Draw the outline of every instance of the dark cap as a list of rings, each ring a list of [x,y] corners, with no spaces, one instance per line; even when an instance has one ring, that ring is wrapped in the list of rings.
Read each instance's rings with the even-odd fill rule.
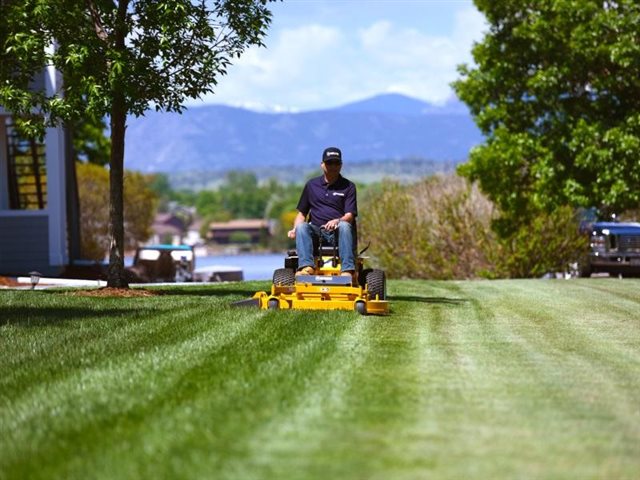
[[[342,157],[341,150],[336,147],[329,147],[324,150],[322,158],[323,162],[329,161],[333,161],[337,162],[342,163]]]

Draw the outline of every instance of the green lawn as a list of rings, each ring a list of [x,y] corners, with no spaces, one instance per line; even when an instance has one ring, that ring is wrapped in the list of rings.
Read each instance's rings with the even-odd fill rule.
[[[636,479],[640,477],[640,280],[609,279],[452,282],[391,281],[389,287],[393,314],[387,317],[363,317],[351,312],[278,312],[229,308],[229,303],[268,286],[263,281],[165,290],[163,296],[121,299],[78,297],[52,291],[0,291],[0,479],[194,478],[253,479],[587,478]]]

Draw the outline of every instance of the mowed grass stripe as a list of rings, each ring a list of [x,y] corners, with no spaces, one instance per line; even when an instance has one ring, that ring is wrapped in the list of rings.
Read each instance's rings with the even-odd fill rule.
[[[491,443],[499,433],[493,427],[496,423],[493,410],[482,401],[501,394],[503,386],[492,377],[502,375],[491,371],[492,365],[484,350],[491,350],[493,345],[508,341],[484,329],[484,320],[491,321],[486,313],[478,317],[472,306],[472,298],[454,282],[422,284],[422,302],[427,305],[416,318],[421,318],[419,334],[419,369],[422,373],[422,381],[415,385],[419,393],[414,404],[405,406],[413,412],[413,419],[403,433],[406,462],[393,473],[396,478],[415,478],[421,474],[432,474],[447,478],[482,477],[488,471],[502,474],[510,469],[505,467],[500,450],[492,450]]]
[[[582,311],[570,306],[573,287],[570,283],[534,283],[524,282],[509,282],[509,289],[492,282],[482,289],[490,294],[480,298],[476,293],[476,311],[486,330],[496,339],[486,351],[478,350],[478,359],[494,355],[495,363],[491,368],[483,367],[485,374],[495,369],[498,375],[486,375],[488,387],[493,383],[498,387],[480,393],[479,398],[493,398],[497,410],[507,413],[496,418],[509,418],[522,428],[522,436],[510,440],[514,457],[519,452],[529,452],[534,460],[521,465],[529,472],[562,471],[570,467],[577,476],[608,476],[622,472],[630,472],[639,451],[637,428],[629,425],[639,423],[636,400],[639,396],[637,379],[633,381],[633,370],[620,357],[621,353],[612,348],[608,356],[601,352],[601,343],[595,335],[592,341],[585,340],[585,325],[589,325],[589,317],[570,323],[571,314]],[[483,322],[488,312],[493,312],[490,323]],[[576,352],[568,362],[566,352]],[[544,462],[540,461],[545,450],[549,450]],[[597,459],[609,458],[605,466]],[[553,301],[558,295],[563,302]],[[496,438],[490,443],[501,444]],[[567,466],[567,459],[573,462]]]
[[[52,382],[60,375],[65,376],[103,362],[108,362],[120,355],[150,348],[158,348],[207,328],[207,322],[180,321],[185,317],[182,312],[189,312],[187,317],[209,319],[220,305],[191,302],[187,305],[164,302],[158,309],[158,302],[151,299],[109,299],[98,302],[89,298],[66,298],[60,294],[34,292],[30,302],[34,305],[12,307],[10,302],[2,306],[6,334],[2,339],[1,363],[6,369],[0,379],[0,390],[8,395],[21,391],[13,386],[41,381]],[[36,369],[32,368],[34,360],[46,356],[47,362]]]
[[[74,463],[67,460],[73,459],[83,466],[93,451],[98,457],[112,442],[117,443],[122,440],[122,434],[134,424],[141,424],[156,414],[154,409],[168,400],[173,401],[181,392],[174,387],[181,380],[184,370],[191,369],[214,351],[242,335],[252,338],[257,334],[252,331],[259,314],[239,315],[237,319],[221,323],[211,322],[207,330],[184,336],[179,322],[187,320],[188,314],[176,312],[173,317],[176,322],[175,333],[181,339],[169,346],[161,344],[154,348],[135,350],[106,358],[96,365],[39,385],[2,412],[2,427],[8,445],[2,457],[7,462],[6,471],[28,469],[46,459],[59,459],[61,463],[48,465],[57,473],[66,476],[74,471]],[[53,470],[30,472],[45,477]],[[82,438],[86,441],[78,445],[77,438]],[[191,312],[197,315],[203,313],[196,310]]]
[[[259,312],[259,322],[252,336],[243,336],[184,373],[180,382],[174,386],[172,396],[144,422],[125,432],[124,438],[130,449],[124,448],[117,442],[110,443],[106,449],[96,453],[96,460],[117,462],[119,458],[129,455],[132,447],[137,454],[134,461],[98,473],[94,478],[112,478],[153,477],[164,474],[172,478],[192,478],[201,476],[202,472],[213,469],[221,479],[233,472],[249,458],[251,439],[271,418],[291,409],[325,356],[334,349],[335,339],[348,324],[344,322],[328,322],[313,314],[304,315],[298,312]],[[154,459],[167,457],[179,459],[169,465],[156,463]]]
[[[264,459],[264,465],[248,465],[242,472],[251,478],[280,478],[293,471],[302,471],[306,478],[401,478],[405,475],[414,479],[417,472],[424,471],[431,461],[421,452],[406,448],[414,441],[413,428],[418,414],[416,409],[424,397],[423,386],[433,372],[423,369],[422,358],[426,348],[423,336],[425,319],[419,308],[410,301],[394,301],[394,317],[356,317],[356,327],[345,332],[334,355],[324,363],[330,370],[318,369],[318,382],[284,424],[280,425],[280,418],[266,426],[267,431],[273,431],[270,442],[262,435],[257,439],[266,441],[258,458]],[[454,299],[450,302],[455,305],[459,300]],[[284,430],[284,442],[280,437]]]
[[[326,449],[336,436],[336,424],[342,421],[344,409],[350,407],[344,398],[351,385],[352,372],[362,367],[369,345],[367,332],[371,324],[366,318],[352,314],[336,313],[324,321],[336,325],[342,324],[336,333],[335,342],[330,353],[320,360],[315,371],[305,381],[304,388],[292,393],[290,408],[284,409],[264,424],[248,440],[247,457],[233,459],[223,471],[223,478],[285,478],[295,471],[304,471],[309,476],[314,476],[314,472],[321,478],[328,474],[327,468],[335,465],[335,460]],[[295,359],[302,364],[309,361],[308,355]]]
[[[604,412],[615,411],[615,400],[621,400],[627,419],[637,419],[637,411],[626,410],[634,391],[624,391],[613,399],[613,405],[588,403],[586,409],[581,406],[581,395],[593,389],[590,380],[576,389],[570,386],[577,374],[588,374],[594,363],[573,365],[568,369],[560,368],[555,357],[555,347],[544,341],[544,335],[534,334],[537,327],[529,312],[522,316],[501,311],[503,303],[510,293],[512,284],[505,285],[498,282],[453,282],[430,284],[426,282],[421,290],[405,296],[429,305],[425,323],[428,327],[424,351],[424,371],[430,373],[429,380],[421,384],[424,394],[420,405],[415,406],[423,417],[416,421],[413,438],[414,464],[419,471],[432,470],[456,477],[472,475],[488,476],[497,473],[511,477],[525,471],[533,475],[564,471],[569,467],[575,472],[596,475],[633,471],[639,445],[637,432],[633,430],[626,435],[611,435],[612,425],[617,431],[619,419]],[[516,289],[517,293],[512,300],[526,309],[538,303],[536,292],[540,288],[546,293],[546,285],[535,282]],[[614,375],[632,376],[632,372],[615,359]],[[526,324],[533,339],[523,339],[520,331]],[[608,392],[600,392],[600,400],[609,400]],[[609,464],[602,466],[602,456],[609,456]],[[408,469],[404,472],[409,479],[415,474]],[[559,284],[549,284],[552,291]]]
[[[621,309],[625,299],[596,293],[589,295],[580,302],[571,294],[574,284],[564,287],[569,290],[562,302],[553,302],[550,297],[557,298],[557,294],[548,290],[540,292],[538,299],[540,304],[547,305],[540,310],[534,323],[536,330],[542,334],[530,336],[530,348],[537,352],[547,352],[548,371],[546,377],[554,380],[577,416],[581,412],[592,420],[592,414],[595,409],[610,422],[618,423],[618,441],[631,445],[640,435],[640,429],[638,373],[640,369],[640,351],[629,348],[625,339],[639,336],[640,310],[629,305],[625,315],[609,315],[603,312],[602,304],[617,303]],[[526,314],[528,308],[520,308],[520,314]],[[530,312],[528,317],[534,317],[535,312]],[[582,315],[575,315],[574,311],[580,311]],[[612,318],[625,318],[618,322]],[[597,328],[591,327],[600,322]],[[604,323],[611,317],[609,324]]]
[[[640,325],[640,309],[628,308],[623,315],[618,314],[610,317],[626,319],[621,322],[612,319],[595,306],[617,301],[615,297],[611,298],[596,293],[580,300],[573,293],[573,284],[562,286],[566,288],[561,301],[555,289],[538,289],[533,299],[524,284],[520,291],[512,289],[513,300],[509,301],[511,313],[516,318],[520,318],[521,322],[513,321],[515,330],[531,344],[531,350],[540,353],[546,353],[559,365],[566,366],[569,372],[571,364],[589,374],[593,381],[600,379],[604,383],[622,387],[634,384],[638,377],[635,372],[640,371],[640,355],[626,344],[626,338],[637,336]],[[627,412],[621,410],[620,415],[625,416]],[[555,369],[562,374],[563,369]],[[635,409],[635,400],[631,411]]]
[[[304,478],[370,478],[380,471],[386,478],[397,469],[402,470],[406,459],[402,453],[405,447],[399,436],[412,424],[414,416],[412,407],[416,400],[415,386],[422,381],[422,373],[412,368],[420,349],[415,332],[419,315],[410,321],[394,322],[391,317],[355,317],[340,338],[333,355],[326,357],[305,391],[300,394],[294,408],[274,418],[252,441],[253,451],[241,464],[237,464],[221,478],[287,478],[294,472],[304,472]]]

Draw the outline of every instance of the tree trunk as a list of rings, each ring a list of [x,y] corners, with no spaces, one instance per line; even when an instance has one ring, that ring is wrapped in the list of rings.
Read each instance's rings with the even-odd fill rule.
[[[129,288],[124,265],[124,152],[126,121],[126,112],[124,94],[115,91],[113,100],[111,116],[111,146],[110,169],[110,208],[109,212],[110,230],[110,251],[107,286],[115,288]]]
[[[111,126],[110,188],[110,251],[107,286],[114,288],[129,288],[124,265],[124,152],[127,108],[125,96],[123,92],[122,84],[118,79],[119,73],[116,73],[116,80],[112,85]],[[119,0],[114,31],[113,46],[116,52],[121,53],[127,52],[125,41],[127,30],[126,21],[126,14],[128,6],[128,0]]]
[[[81,245],[80,210],[80,206],[76,168],[76,157],[73,145],[74,130],[70,121],[66,126],[65,131],[65,149],[66,181],[67,224],[68,246],[70,264],[73,265],[75,261],[82,258]]]

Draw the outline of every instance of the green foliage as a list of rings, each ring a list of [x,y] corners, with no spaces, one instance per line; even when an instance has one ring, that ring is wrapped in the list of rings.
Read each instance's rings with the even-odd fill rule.
[[[249,233],[245,232],[237,231],[239,232],[234,232],[230,234],[229,239],[231,243],[240,244],[247,244],[251,243],[251,236]]]
[[[265,209],[268,198],[268,193],[258,187],[258,182],[255,174],[241,171],[230,171],[225,176],[225,181],[218,190],[219,197],[222,203],[222,208],[231,213],[232,217],[241,218],[263,218],[265,214]]]
[[[499,211],[475,186],[458,176],[436,176],[405,186],[388,181],[378,189],[369,189],[362,198],[360,229],[361,245],[371,240],[371,252],[392,278],[458,279],[484,277],[494,278],[501,277],[539,277],[549,272],[565,272],[587,252],[588,238],[580,232],[579,221],[573,208],[564,205],[550,212],[541,210],[530,216],[530,222],[514,230],[510,235],[499,237],[491,227]]]
[[[19,2],[2,3],[0,19],[0,102],[11,111],[31,117],[32,107],[37,106],[47,123],[84,117],[101,118],[112,113],[114,93],[122,94],[125,112],[140,116],[152,105],[156,110],[182,111],[184,101],[212,91],[219,76],[225,74],[233,58],[238,58],[249,45],[261,45],[270,19],[270,13],[266,6],[269,0],[218,0],[211,2],[193,2],[189,0],[122,0],[118,2],[53,0],[27,0]],[[64,96],[47,96],[45,92],[29,90],[29,83],[34,75],[39,74],[45,65],[51,65],[63,74],[65,86]],[[40,134],[43,125],[31,119],[27,127]],[[48,48],[55,43],[57,49]]]
[[[222,222],[240,218],[259,218],[272,219],[276,221],[275,231],[270,240],[270,248],[279,249],[289,246],[289,241],[286,237],[286,232],[292,225],[293,219],[282,224],[283,215],[295,208],[301,192],[301,185],[283,184],[272,178],[260,183],[254,173],[241,171],[231,171],[226,174],[218,189],[194,191],[187,190],[173,191],[167,174],[152,174],[151,188],[160,198],[160,208],[164,211],[172,210],[175,214],[176,209],[194,207],[199,217],[203,219],[201,235],[204,239],[209,231],[208,225],[212,222]]]
[[[195,201],[196,210],[201,217],[210,219],[208,221],[226,221],[231,219],[232,217],[231,213],[224,208],[223,202],[220,193],[216,191],[203,190],[197,193]]]
[[[486,16],[490,24],[490,31],[473,49],[474,66],[460,66],[461,78],[453,84],[458,95],[470,108],[478,125],[486,136],[486,143],[473,150],[469,162],[459,171],[472,180],[479,180],[482,189],[499,206],[503,220],[496,225],[501,235],[510,235],[542,210],[549,212],[564,205],[600,208],[604,213],[638,207],[640,203],[640,109],[640,6],[636,0],[622,0],[614,2],[562,0],[533,2],[476,0],[476,5]]]
[[[302,188],[297,185],[284,185],[273,179],[260,184],[254,173],[239,171],[229,171],[217,190],[201,190],[195,194],[195,205],[199,215],[208,217],[214,220],[223,221],[233,218],[279,218],[280,214],[296,205]]]
[[[232,308],[228,304],[269,286],[266,281],[148,289],[161,295],[134,298],[82,297],[75,291],[0,291],[0,471],[5,479],[299,479],[500,479],[518,477],[549,479],[634,479],[640,469],[640,377],[640,280],[594,279],[567,281],[512,280],[484,282],[390,281],[391,317],[363,317],[351,312],[270,311]]]
[[[154,173],[149,176],[150,180],[151,180],[150,187],[158,196],[163,196],[168,197],[172,194],[172,190],[167,173]]]
[[[530,277],[539,277],[549,272],[566,272],[570,270],[570,264],[579,262],[588,251],[589,238],[580,231],[580,223],[573,208],[564,206],[556,209],[549,213],[540,211],[526,226],[521,227],[511,235],[505,238],[501,238],[497,247],[501,252],[496,265],[497,275],[515,278]]]
[[[105,121],[99,118],[95,118],[88,115],[74,121],[70,126],[73,138],[73,146],[77,161],[79,160],[103,166],[108,164],[110,159],[111,145],[111,141],[105,134]]]

